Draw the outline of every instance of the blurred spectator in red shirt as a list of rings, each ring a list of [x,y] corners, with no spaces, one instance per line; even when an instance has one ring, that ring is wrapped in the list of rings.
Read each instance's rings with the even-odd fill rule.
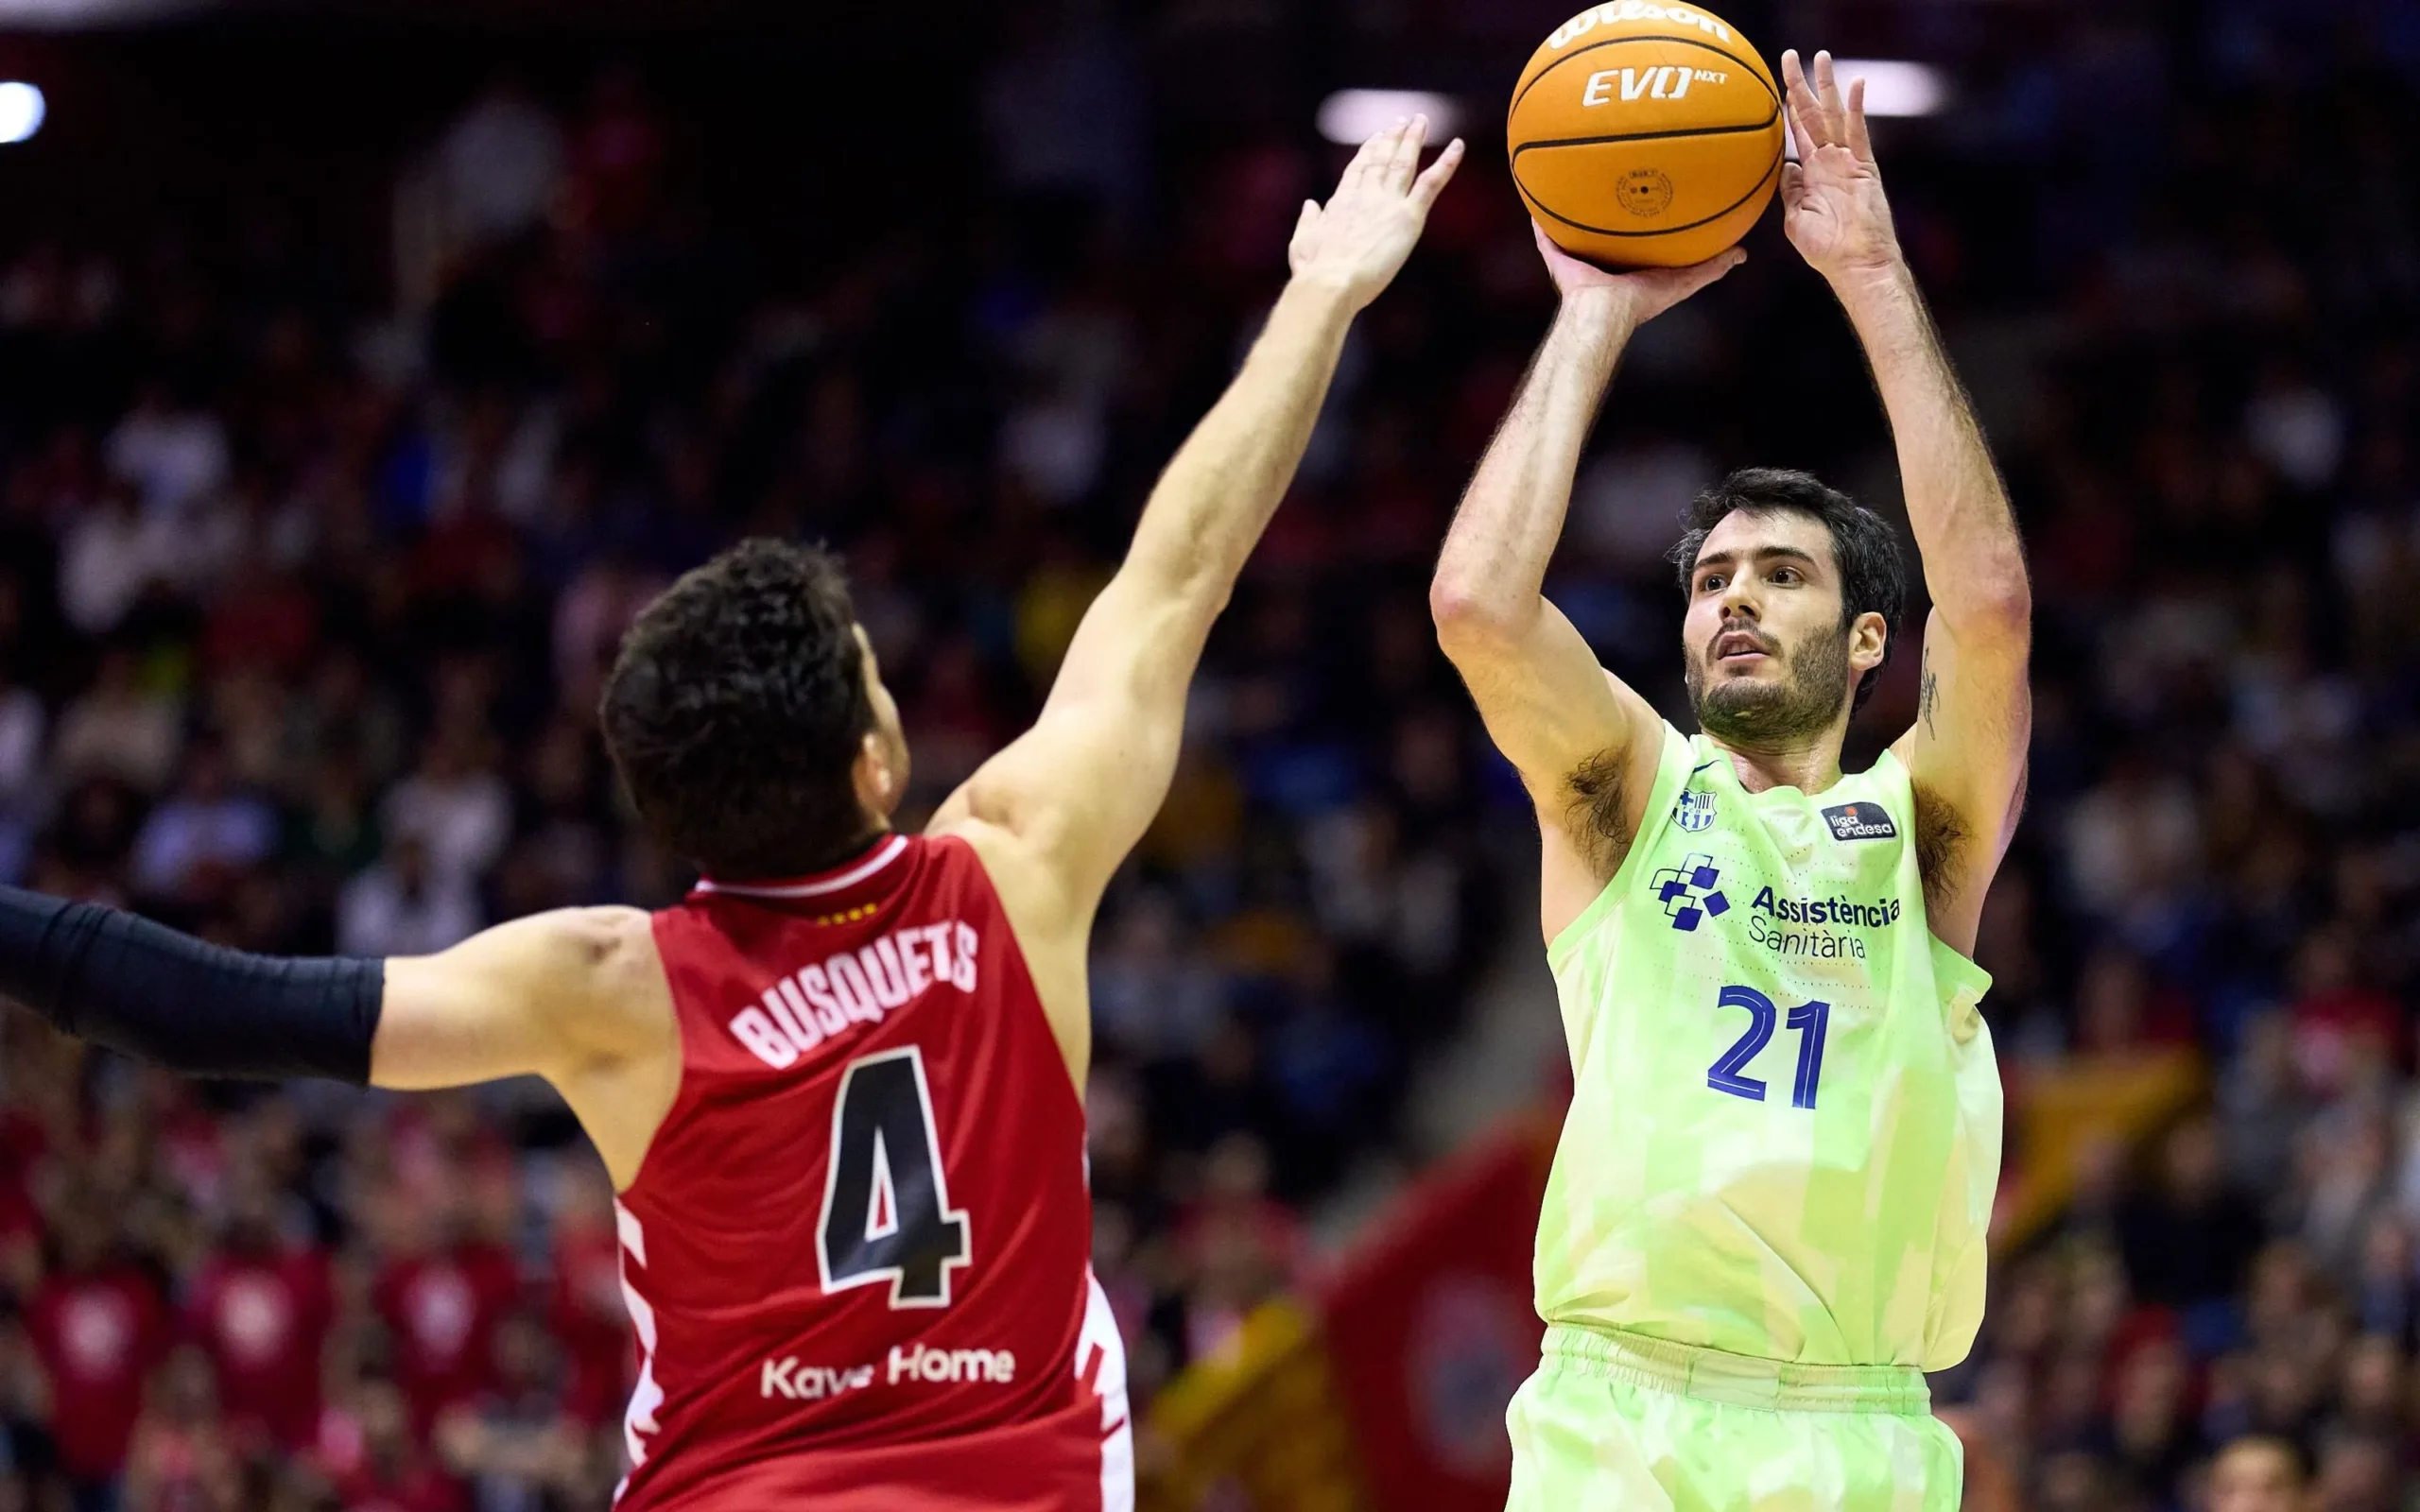
[[[208,1357],[188,1345],[176,1352],[151,1382],[149,1403],[133,1432],[119,1512],[243,1512],[243,1488],[240,1458],[223,1419]]]
[[[363,1384],[355,1401],[361,1436],[357,1460],[331,1475],[343,1512],[465,1512],[468,1503],[461,1490],[421,1446],[404,1393],[392,1383],[378,1381]]]
[[[2139,956],[2120,946],[2109,945],[2093,952],[2083,967],[2076,991],[2077,1045],[2081,1052],[2119,1055],[2155,1046],[2182,1046],[2193,1043],[2193,1021],[2189,1006],[2179,994],[2155,983]]]
[[[26,1315],[26,1328],[50,1385],[50,1431],[61,1467],[85,1495],[115,1480],[124,1467],[135,1420],[142,1410],[145,1381],[169,1344],[167,1311],[155,1281],[144,1269],[119,1259],[107,1218],[67,1200],[49,1215],[60,1264],[34,1294]]]
[[[1176,1251],[1195,1282],[1184,1323],[1185,1357],[1189,1360],[1214,1356],[1231,1345],[1251,1311],[1298,1278],[1306,1246],[1300,1222],[1288,1208],[1267,1195],[1268,1158],[1265,1147],[1250,1134],[1231,1134],[1217,1142],[1204,1160],[1201,1197],[1178,1219]]]
[[[215,672],[234,668],[266,667],[283,679],[294,677],[309,662],[317,645],[320,627],[318,606],[306,585],[256,555],[240,555],[208,615],[199,650],[203,665]]]
[[[621,1285],[619,1240],[611,1188],[602,1170],[584,1165],[566,1183],[566,1196],[555,1219],[549,1318],[564,1352],[563,1406],[583,1421],[597,1425],[617,1420],[630,1389],[635,1355]]]
[[[663,127],[646,97],[639,77],[628,68],[604,71],[595,85],[585,115],[573,128],[571,145],[573,215],[594,230],[611,232],[626,230],[641,221],[652,201],[665,155]]]
[[[331,1320],[333,1302],[327,1256],[319,1248],[281,1244],[268,1194],[254,1178],[242,1177],[234,1184],[222,1245],[193,1276],[185,1304],[186,1327],[214,1362],[230,1425],[240,1436],[262,1447],[291,1451],[309,1443],[320,1413],[320,1344]]]
[[[33,1177],[49,1140],[42,1122],[24,1102],[26,1073],[16,1056],[18,1036],[9,1036],[10,1041],[0,1053],[10,1055],[9,1087],[0,1096],[0,1298],[23,1300],[40,1281],[44,1221],[33,1196]]]
[[[392,1332],[395,1379],[409,1403],[413,1432],[424,1438],[444,1409],[472,1398],[493,1385],[493,1333],[502,1316],[519,1299],[520,1280],[513,1257],[500,1246],[463,1235],[458,1209],[449,1203],[437,1210],[389,1192],[377,1199],[387,1208],[388,1255],[372,1284],[372,1305]]]
[[[42,1273],[41,1254],[43,1221],[39,1209],[22,1185],[0,1176],[0,1297],[14,1298],[28,1295],[38,1283]]]
[[[518,1312],[502,1320],[495,1334],[495,1389],[450,1410],[439,1425],[435,1443],[446,1466],[469,1483],[475,1512],[516,1512],[544,1504],[584,1504],[581,1482],[587,1469],[583,1426],[562,1403],[554,1347],[538,1317]]]
[[[2393,996],[2360,980],[2352,939],[2342,926],[2328,926],[2307,937],[2294,961],[2295,998],[2289,1011],[2295,1061],[2307,1086],[2322,1096],[2332,1096],[2361,1076],[2389,1071],[2401,1063],[2401,1013]]]
[[[2197,1427],[2191,1362],[2181,1341],[2164,1333],[2145,1337],[2118,1356],[2111,1394],[2106,1449],[2137,1485],[2171,1485],[2204,1451]]]

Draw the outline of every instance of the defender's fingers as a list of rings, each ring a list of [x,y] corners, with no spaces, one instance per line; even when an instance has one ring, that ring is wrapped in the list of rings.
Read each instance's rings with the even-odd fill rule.
[[[1875,161],[1865,110],[1866,79],[1860,76],[1850,82],[1847,94],[1847,144],[1860,161],[1870,163]]]
[[[1316,222],[1320,214],[1320,206],[1316,200],[1306,198],[1298,216],[1298,220],[1288,243],[1299,243]]]
[[[1383,163],[1391,156],[1394,137],[1405,122],[1399,118],[1395,123],[1374,133],[1365,141],[1346,168],[1342,179],[1348,182],[1366,178],[1374,167]]]
[[[1418,168],[1419,159],[1426,141],[1427,119],[1425,114],[1415,114],[1396,141],[1388,166],[1387,183],[1399,193],[1408,189]]]
[[[1453,176],[1465,153],[1464,142],[1459,136],[1448,143],[1434,162],[1414,180],[1409,197],[1417,208],[1425,214]]]

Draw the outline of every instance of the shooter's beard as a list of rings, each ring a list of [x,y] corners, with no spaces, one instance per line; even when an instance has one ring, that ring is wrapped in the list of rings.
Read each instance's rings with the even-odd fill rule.
[[[1781,749],[1799,745],[1826,730],[1838,717],[1847,695],[1849,672],[1845,636],[1817,635],[1785,659],[1786,677],[1778,681],[1728,679],[1708,690],[1703,656],[1696,653],[1686,658],[1685,679],[1693,712],[1702,729],[1732,747],[1750,749]]]

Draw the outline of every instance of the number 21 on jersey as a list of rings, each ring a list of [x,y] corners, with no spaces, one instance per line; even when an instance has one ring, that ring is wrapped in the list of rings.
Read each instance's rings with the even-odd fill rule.
[[[1765,1101],[1766,1082],[1745,1074],[1745,1068],[1764,1048],[1774,1033],[1779,1011],[1771,998],[1751,987],[1732,986],[1721,988],[1718,1005],[1744,1009],[1752,1016],[1749,1029],[1708,1069],[1707,1087],[1752,1101]],[[1788,1009],[1787,1027],[1801,1034],[1791,1107],[1808,1110],[1816,1107],[1830,1005],[1817,1000]]]
[[[894,1308],[946,1308],[951,1301],[951,1273],[970,1261],[971,1242],[967,1214],[951,1207],[921,1050],[912,1046],[862,1057],[845,1067],[835,1103],[825,1194],[818,1231],[818,1257],[822,1287],[827,1294],[889,1280]]]

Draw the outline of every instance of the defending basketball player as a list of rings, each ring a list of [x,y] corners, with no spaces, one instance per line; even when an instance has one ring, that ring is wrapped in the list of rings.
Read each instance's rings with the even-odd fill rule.
[[[981,1507],[1052,1512],[1132,1506],[1132,1453],[1118,1332],[1090,1273],[1081,1090],[1090,1055],[1085,938],[1106,884],[1163,801],[1178,750],[1186,690],[1207,634],[1300,460],[1352,319],[1399,270],[1462,152],[1458,141],[1419,172],[1426,122],[1412,118],[1369,141],[1324,208],[1306,202],[1288,249],[1292,276],[1240,373],[1158,480],[1121,568],[1086,612],[1035,727],[982,766],[913,838],[890,828],[908,776],[905,735],[833,558],[819,551],[752,541],[686,576],[647,610],[628,634],[599,709],[609,748],[641,819],[704,878],[685,903],[654,915],[620,908],[569,909],[503,924],[435,957],[376,961],[269,959],[214,949],[115,911],[0,888],[0,988],[67,1030],[196,1074],[330,1076],[408,1090],[537,1073],[561,1091],[600,1152],[617,1189],[624,1283],[645,1365],[625,1425],[632,1469],[617,1500],[629,1512],[908,1512]]]
[[[1639,324],[1720,277],[1739,259],[1613,275],[1540,246],[1563,296],[1559,314],[1450,530],[1431,594],[1442,642],[1536,804],[1543,836],[1542,919],[1575,1069],[1575,1091],[1541,1216],[1534,1268],[1545,1359],[1510,1407],[1515,1509],[1948,1509],[1960,1502],[1960,1450],[1929,1410],[1923,1372],[1961,1360],[1979,1325],[2002,1112],[1996,1063],[1977,1005],[1989,980],[1969,959],[1985,892],[2018,817],[2029,731],[2029,588],[2004,489],[1898,249],[1856,85],[1843,96],[1820,52],[1811,79],[1784,54],[1791,128],[1802,154],[1781,187],[1789,241],[1832,287],[1859,336],[1887,410],[1930,600],[1916,723],[1866,772],[1843,774],[1839,760],[1848,721],[1891,653],[1905,581],[1894,535],[1878,518],[1803,472],[1742,471],[1699,499],[1674,556],[1686,598],[1681,647],[1699,735],[1685,737],[1611,674],[1541,591],[1583,442],[1624,343]]]

